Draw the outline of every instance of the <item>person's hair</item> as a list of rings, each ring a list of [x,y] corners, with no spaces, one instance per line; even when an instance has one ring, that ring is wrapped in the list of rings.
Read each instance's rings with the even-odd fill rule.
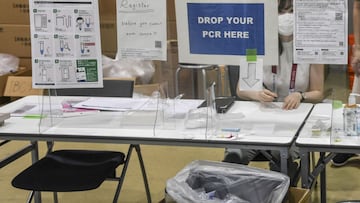
[[[282,13],[283,11],[287,11],[293,8],[293,0],[278,0],[278,13]],[[283,51],[283,47],[279,37],[278,41],[279,51],[279,55],[281,55]]]
[[[293,0],[278,0],[278,12],[280,13],[284,11],[286,11],[292,8],[293,8]]]

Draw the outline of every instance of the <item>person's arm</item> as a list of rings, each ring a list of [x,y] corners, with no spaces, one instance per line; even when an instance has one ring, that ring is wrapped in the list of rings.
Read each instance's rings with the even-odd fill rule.
[[[306,102],[317,103],[322,101],[324,96],[323,94],[324,88],[324,65],[322,64],[312,64],[310,68],[309,90],[308,91],[304,93],[306,98],[305,100]]]
[[[308,102],[315,103],[320,102],[323,100],[324,78],[324,65],[322,64],[311,64],[310,68],[309,81],[309,87],[308,91],[304,92],[294,92],[288,95],[284,100],[283,106],[282,108],[286,110],[297,109],[301,102]]]
[[[357,76],[359,76],[360,72],[360,0],[354,0],[353,7],[353,30],[354,34],[355,42],[353,49],[353,54],[351,64],[354,71]]]
[[[239,98],[246,100],[251,100],[263,102],[271,102],[275,100],[277,96],[277,94],[269,90],[264,88],[264,89],[259,91],[253,90],[254,91],[248,90],[240,90],[240,86],[238,83],[237,90],[237,94]],[[240,84],[240,81],[239,82]]]

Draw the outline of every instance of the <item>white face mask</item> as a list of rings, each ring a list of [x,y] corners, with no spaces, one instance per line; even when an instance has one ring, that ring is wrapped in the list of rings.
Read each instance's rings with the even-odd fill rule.
[[[278,16],[278,18],[279,30],[278,30],[280,35],[287,36],[291,36],[293,33],[294,17],[293,13],[286,13]]]

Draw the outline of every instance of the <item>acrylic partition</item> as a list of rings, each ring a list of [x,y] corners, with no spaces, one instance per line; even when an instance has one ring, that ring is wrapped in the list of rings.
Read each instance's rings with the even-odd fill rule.
[[[207,90],[207,98],[206,96],[207,105],[206,109],[207,115],[206,120],[207,118],[207,125],[205,135],[205,139],[218,140],[235,140],[239,138],[241,125],[243,124],[244,113],[240,112],[233,112],[229,111],[226,113],[219,113],[216,107],[215,86],[214,82]]]
[[[172,139],[204,139],[206,134],[207,114],[207,107],[203,108],[198,108],[205,100],[191,99],[182,99],[183,94],[179,94],[173,98],[167,97],[159,99],[159,106],[158,110],[159,116],[155,130],[155,136],[160,137]],[[167,89],[165,88],[159,88],[162,89]]]
[[[155,126],[162,125],[164,119],[162,111],[164,98],[158,90],[152,96],[144,98],[108,97],[76,96],[58,96],[55,89],[50,91],[53,92],[44,98],[42,104],[45,116],[42,116],[41,123],[41,128],[46,129],[53,127],[62,132],[71,132],[71,129],[78,129],[81,131],[106,129],[110,130],[127,129],[149,129],[153,130]]]
[[[52,90],[48,89],[50,90],[44,91],[43,96],[39,96],[38,103],[37,101],[36,107],[28,112],[32,115],[30,116],[38,117],[39,119],[39,132],[40,134],[46,131],[59,123],[61,123],[64,118],[64,113],[62,105],[63,105],[62,101],[57,98],[56,97],[56,96],[51,95]]]
[[[41,97],[41,116],[39,128],[43,132],[50,129],[48,132],[57,132],[67,134],[79,131],[89,135],[94,134],[103,130],[120,134],[124,134],[124,130],[129,131],[142,131],[145,137],[154,136],[167,136],[167,133],[161,133],[167,131],[175,131],[179,121],[183,121],[185,116],[179,119],[177,112],[178,111],[175,105],[179,105],[184,102],[178,97],[172,99],[168,97],[166,84],[162,83],[150,96],[145,96],[134,98],[75,96],[58,96],[57,90],[49,90],[46,96]]]

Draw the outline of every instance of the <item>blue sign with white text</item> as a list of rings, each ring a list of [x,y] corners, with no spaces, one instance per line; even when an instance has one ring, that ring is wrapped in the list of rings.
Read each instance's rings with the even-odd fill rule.
[[[191,54],[236,55],[246,55],[246,49],[257,49],[257,55],[264,55],[265,50],[264,31],[264,3],[188,3],[187,5],[189,29],[189,45]]]

